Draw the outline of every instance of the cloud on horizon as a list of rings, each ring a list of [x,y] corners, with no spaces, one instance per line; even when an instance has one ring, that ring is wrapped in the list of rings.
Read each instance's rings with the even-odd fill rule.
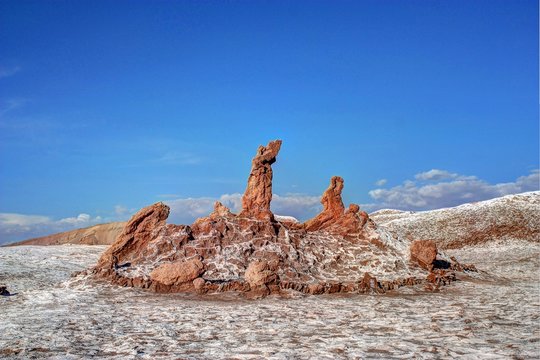
[[[455,206],[466,203],[486,200],[506,195],[539,190],[540,186],[540,173],[538,169],[532,170],[529,175],[518,177],[514,182],[491,184],[475,176],[467,176],[449,172],[444,170],[432,169],[432,170],[414,175],[415,181],[407,180],[400,185],[387,189],[380,188],[368,192],[374,202],[362,205],[366,210],[371,211],[385,208],[405,210],[427,210]]]
[[[64,218],[55,220],[47,216],[37,215],[29,215],[13,213],[0,213],[0,244],[16,241],[30,239],[28,238],[38,237],[74,229],[87,227],[104,221],[100,216],[92,217],[88,214],[82,213],[77,216]]]
[[[514,182],[491,184],[475,176],[467,176],[436,169],[414,175],[414,180],[406,180],[400,185],[389,188],[378,188],[368,192],[374,202],[360,205],[365,210],[371,212],[379,209],[388,208],[404,210],[427,210],[455,206],[465,203],[486,200],[505,195],[540,190],[540,170],[533,170],[527,175],[519,177]],[[76,216],[55,220],[48,216],[11,213],[0,213],[0,244],[15,241],[23,240],[111,221],[125,221],[138,210],[120,205],[116,205],[111,213],[111,217],[104,218],[83,213]],[[197,218],[205,216],[212,212],[215,200],[219,201],[236,213],[240,211],[242,194],[224,194],[219,197],[175,198],[177,195],[167,193],[165,202],[172,210],[168,222],[179,224],[190,224]],[[292,193],[283,195],[274,194],[271,206],[274,214],[293,216],[302,222],[316,215],[322,208],[319,196]],[[381,186],[387,183],[380,181]]]
[[[241,204],[242,194],[235,193],[221,195],[218,199],[209,197],[189,198],[183,198],[163,201],[171,208],[171,213],[169,218],[170,222],[188,224],[192,222],[195,218],[206,216],[213,211],[213,206],[215,201],[219,201],[226,206],[230,208],[232,212],[239,212],[241,209]],[[302,194],[290,194],[282,195],[274,194],[271,205],[272,211],[276,214],[293,216],[300,220],[305,220],[317,214],[322,208],[319,196],[310,196]]]

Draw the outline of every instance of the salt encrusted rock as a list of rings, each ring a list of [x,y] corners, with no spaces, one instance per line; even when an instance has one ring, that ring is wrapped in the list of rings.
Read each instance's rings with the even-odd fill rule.
[[[256,156],[253,158],[251,171],[248,180],[248,184],[242,199],[242,210],[239,216],[274,221],[273,215],[270,209],[270,204],[272,197],[272,180],[273,174],[272,169],[272,165],[276,160],[277,155],[280,149],[282,143],[281,139],[270,142],[267,146],[259,146]]]
[[[277,276],[275,272],[276,268],[276,263],[272,267],[267,261],[261,260],[256,260],[249,264],[244,276],[245,280],[249,283],[250,287],[255,288],[268,284],[277,280]]]
[[[410,253],[411,261],[418,263],[422,267],[428,270],[432,269],[436,260],[438,251],[435,242],[430,240],[417,240],[413,241],[410,247]]]
[[[296,292],[307,294],[358,293],[380,293],[404,286],[416,285],[422,282],[430,282],[434,288],[446,282],[446,277],[439,273],[426,281],[429,272],[409,262],[412,257],[430,271],[436,258],[429,251],[431,244],[412,245],[410,255],[406,246],[380,231],[358,205],[352,204],[345,210],[341,197],[343,179],[334,176],[322,199],[324,209],[318,216],[304,224],[282,217],[275,218],[270,209],[272,182],[272,166],[282,143],[277,140],[264,147],[260,147],[255,158],[244,197],[242,214],[236,215],[221,203],[216,202],[212,213],[195,221],[191,226],[166,224],[169,208],[161,202],[147,207],[133,216],[113,245],[103,254],[95,268],[90,273],[101,279],[106,279],[118,285],[144,288],[157,292],[190,292],[200,294],[232,291],[242,293],[249,298],[258,298],[273,294],[288,296]],[[452,270],[466,269],[455,261],[443,265]]]
[[[168,206],[160,202],[149,206],[142,209],[134,215],[126,225],[124,229],[117,239],[100,258],[97,267],[102,268],[111,268],[124,265],[133,261],[144,251],[148,244],[160,235],[160,231],[165,229],[165,223],[170,211]]]

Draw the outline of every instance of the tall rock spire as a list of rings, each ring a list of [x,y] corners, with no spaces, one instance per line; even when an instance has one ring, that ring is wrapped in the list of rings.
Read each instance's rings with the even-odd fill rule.
[[[270,204],[272,197],[272,180],[273,174],[271,165],[276,161],[276,157],[280,149],[282,142],[281,140],[270,141],[267,146],[259,146],[256,156],[252,159],[252,166],[248,181],[247,187],[242,199],[242,210],[239,216],[244,217],[252,217],[263,220],[275,220],[270,209]]]

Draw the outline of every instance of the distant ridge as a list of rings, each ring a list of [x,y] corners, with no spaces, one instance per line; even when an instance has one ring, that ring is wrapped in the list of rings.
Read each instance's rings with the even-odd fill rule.
[[[54,245],[71,244],[94,245],[109,245],[114,242],[123,229],[126,223],[124,222],[111,222],[113,223],[100,224],[85,228],[68,231],[64,232],[31,239],[4,245],[5,246],[36,245]]]
[[[500,197],[484,201],[465,204],[456,207],[416,212],[384,209],[371,213],[370,218],[378,225],[384,228],[395,236],[412,240],[434,240],[441,249],[459,248],[469,245],[477,245],[500,240],[520,240],[536,242],[540,242],[540,191],[534,191]]]

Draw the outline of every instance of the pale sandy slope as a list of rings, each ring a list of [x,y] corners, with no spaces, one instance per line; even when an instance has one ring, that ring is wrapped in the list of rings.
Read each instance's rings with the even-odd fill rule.
[[[447,208],[429,211],[416,212],[393,210],[380,210],[369,215],[380,226],[386,229],[395,236],[412,240],[421,239],[430,239],[436,241],[440,248],[460,248],[464,246],[503,240],[513,240],[518,239],[522,241],[540,242],[540,192],[536,191],[502,197],[480,202],[466,204],[451,208]]]
[[[101,224],[85,228],[55,234],[37,238],[30,239],[8,245],[8,246],[29,245],[50,245],[73,244],[96,245],[108,245],[112,244],[123,229],[125,222],[113,222],[111,223]]]

